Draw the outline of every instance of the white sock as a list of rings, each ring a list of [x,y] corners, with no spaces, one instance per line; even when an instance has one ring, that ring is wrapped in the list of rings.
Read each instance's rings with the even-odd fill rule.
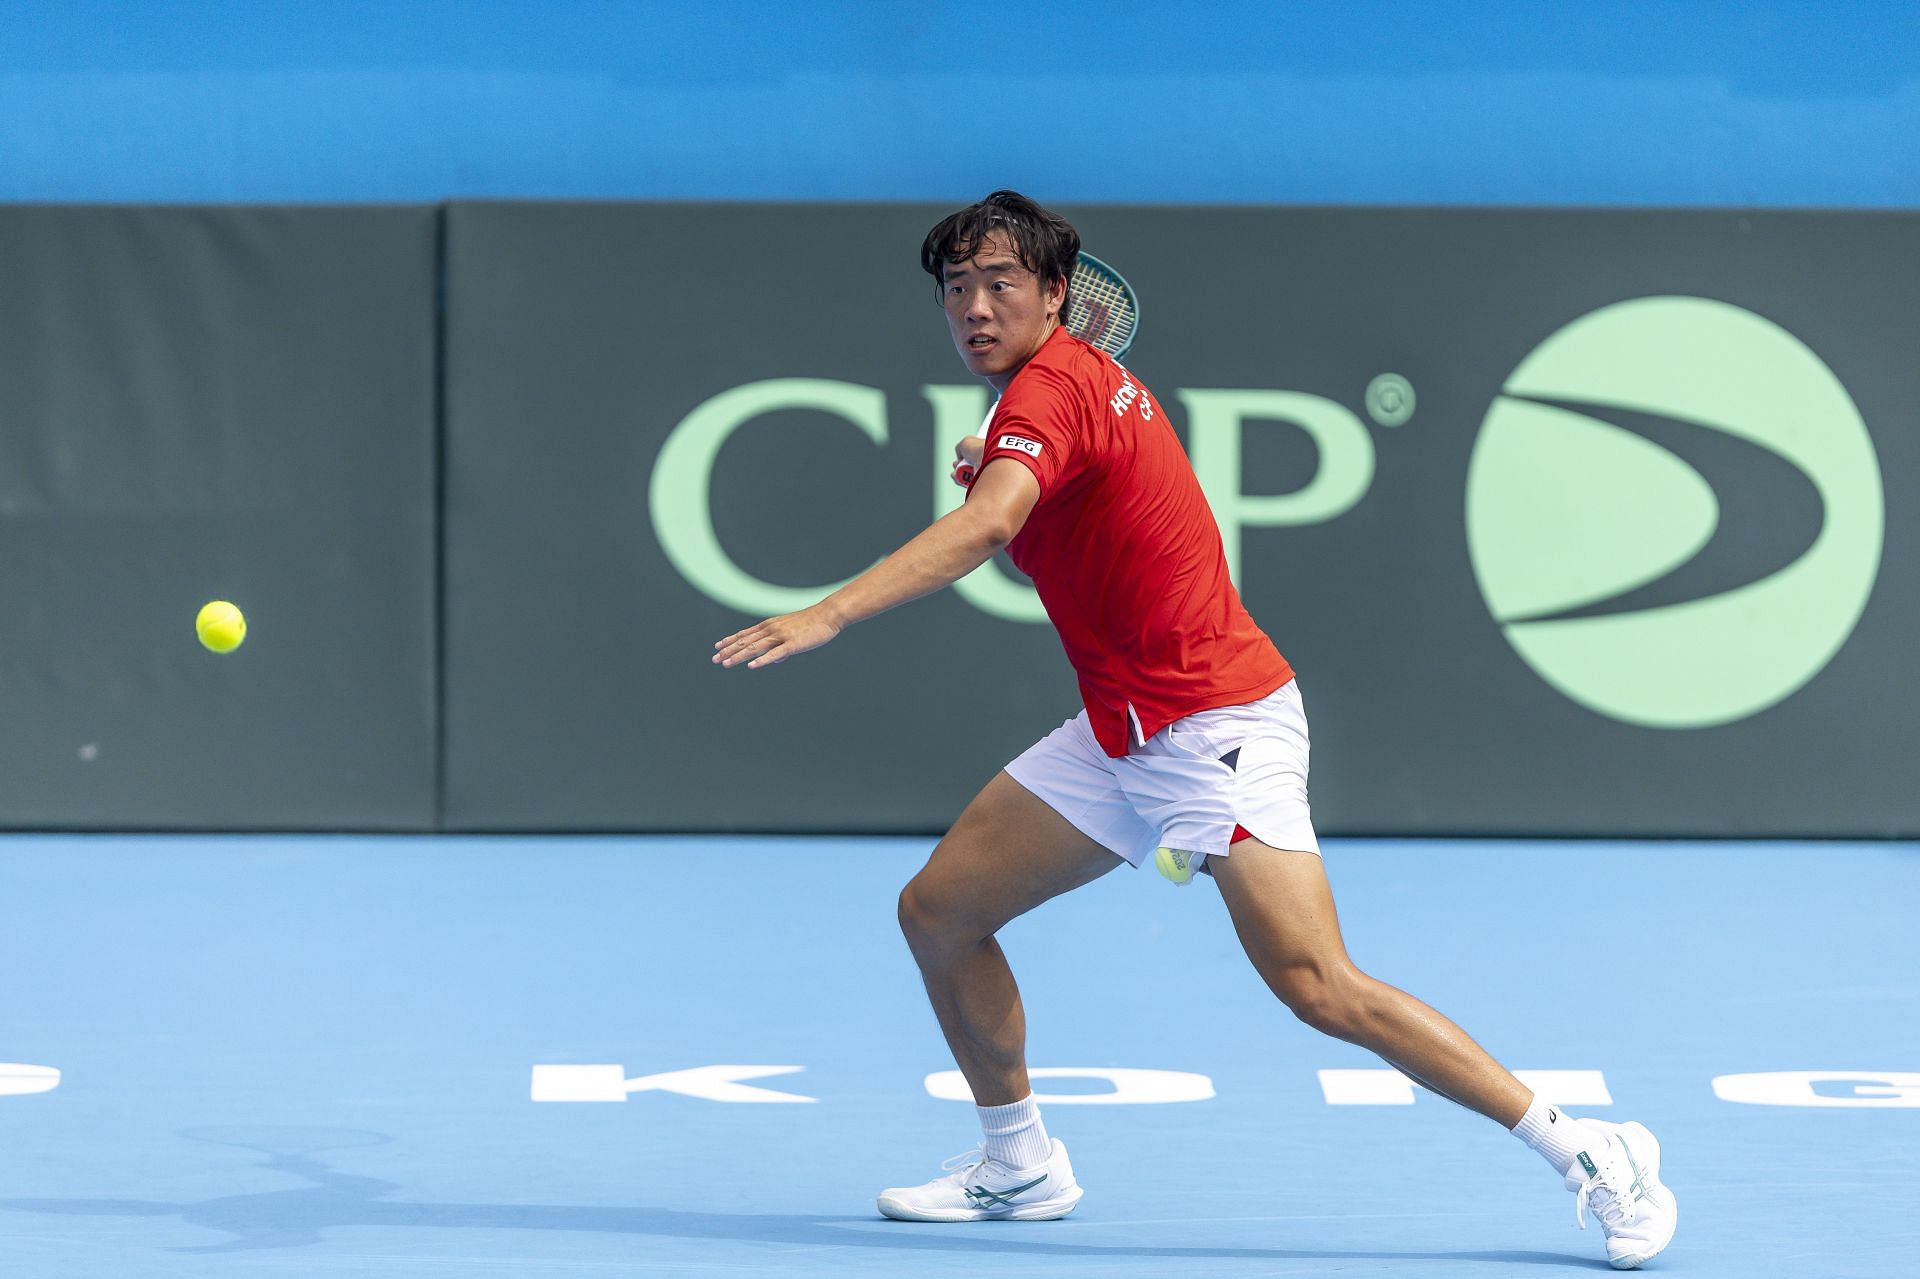
[[[1015,1169],[1028,1169],[1046,1163],[1051,1154],[1051,1142],[1046,1132],[1036,1100],[1030,1095],[1021,1101],[1001,1106],[976,1106],[984,1135],[983,1150],[988,1158]]]
[[[1512,1131],[1528,1146],[1548,1161],[1563,1178],[1581,1150],[1589,1148],[1595,1142],[1595,1133],[1582,1122],[1554,1106],[1547,1105],[1535,1094],[1526,1112]]]

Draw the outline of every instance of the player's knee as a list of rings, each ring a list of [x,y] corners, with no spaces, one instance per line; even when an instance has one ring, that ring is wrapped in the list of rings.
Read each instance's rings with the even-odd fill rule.
[[[921,898],[916,881],[910,881],[901,889],[897,904],[897,919],[903,935],[911,945],[925,934],[929,923],[925,905]]]
[[[1341,970],[1300,967],[1289,970],[1275,985],[1278,993],[1291,1012],[1309,1027],[1335,1038],[1352,1041],[1357,1035],[1366,1017],[1362,985],[1357,974]]]
[[[901,931],[911,947],[917,951],[928,945],[936,943],[946,929],[944,916],[938,904],[938,894],[925,886],[919,876],[907,883],[899,895],[897,915]]]
[[[943,890],[923,874],[908,882],[899,895],[897,913],[900,929],[915,953],[967,945],[991,934],[992,929],[982,927],[964,907],[964,903]]]

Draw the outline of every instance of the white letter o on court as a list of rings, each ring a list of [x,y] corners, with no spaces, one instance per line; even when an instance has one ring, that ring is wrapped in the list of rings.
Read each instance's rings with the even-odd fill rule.
[[[1034,1094],[1034,1101],[1048,1105],[1075,1104],[1150,1104],[1199,1101],[1214,1098],[1215,1092],[1210,1077],[1196,1073],[1165,1070],[1091,1067],[1087,1068],[1032,1068],[1028,1072],[1031,1079],[1086,1078],[1105,1080],[1113,1085],[1113,1091],[1090,1094]],[[924,1082],[927,1093],[936,1099],[969,1102],[975,1101],[968,1085],[959,1070],[930,1073]]]
[[[1721,1100],[1745,1104],[1808,1107],[1920,1107],[1920,1073],[1868,1071],[1793,1071],[1734,1074],[1714,1077],[1711,1088]],[[1824,1095],[1813,1090],[1816,1083],[1832,1083],[1852,1086],[1853,1096]]]

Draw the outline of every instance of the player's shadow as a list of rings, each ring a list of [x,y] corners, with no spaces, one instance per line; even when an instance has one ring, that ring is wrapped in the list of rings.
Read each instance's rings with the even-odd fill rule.
[[[319,1151],[382,1144],[392,1139],[385,1134],[345,1129],[250,1127],[186,1129],[181,1136],[254,1150],[266,1156],[261,1166],[308,1182],[305,1188],[243,1194],[184,1203],[123,1199],[0,1199],[0,1212],[109,1217],[175,1217],[188,1224],[231,1236],[222,1242],[176,1250],[193,1253],[225,1253],[315,1245],[333,1229],[474,1229],[576,1232],[720,1242],[752,1242],[944,1254],[982,1258],[1034,1257],[1197,1260],[1452,1261],[1606,1269],[1604,1261],[1521,1250],[1417,1251],[1082,1244],[1046,1238],[1048,1225],[1020,1225],[1018,1239],[988,1230],[890,1223],[874,1217],[827,1217],[799,1214],[721,1214],[641,1207],[412,1202],[387,1198],[402,1187],[380,1179],[337,1172],[315,1157]]]

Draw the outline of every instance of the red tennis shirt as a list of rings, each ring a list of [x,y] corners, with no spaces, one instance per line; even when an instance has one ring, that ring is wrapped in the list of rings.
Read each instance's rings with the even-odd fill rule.
[[[1024,464],[1039,482],[1040,498],[1008,550],[1013,562],[1031,578],[1074,668],[1093,732],[1107,754],[1119,758],[1173,721],[1199,711],[1258,700],[1294,678],[1291,667],[1246,610],[1228,574],[1219,530],[1184,450],[1153,395],[1116,361],[1061,328],[1012,379],[987,424],[982,467],[1003,456]]]

